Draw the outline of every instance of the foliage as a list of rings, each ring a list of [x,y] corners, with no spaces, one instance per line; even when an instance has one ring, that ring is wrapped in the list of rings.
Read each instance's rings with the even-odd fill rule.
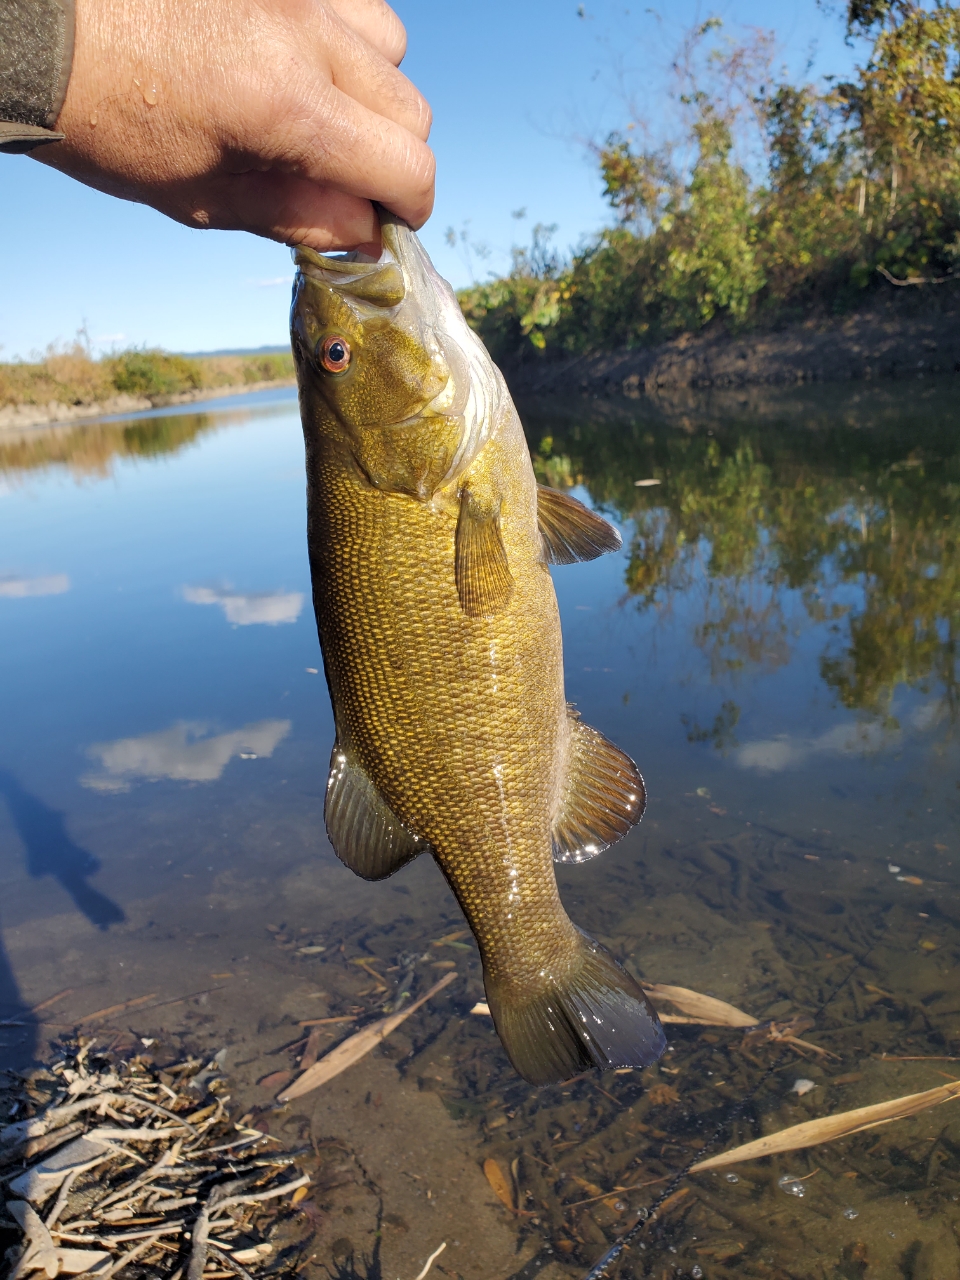
[[[198,362],[185,357],[154,350],[131,350],[111,359],[108,366],[111,374],[111,379],[118,392],[141,396],[166,395],[188,390],[200,389],[202,376]]]
[[[960,8],[945,2],[926,9],[912,0],[851,0],[846,16],[849,37],[862,43],[864,56],[849,82],[817,85],[780,83],[770,70],[771,41],[762,33],[738,45],[725,39],[715,18],[690,32],[674,62],[679,139],[656,136],[636,119],[595,149],[604,191],[617,222],[564,262],[542,252],[546,228],[537,227],[532,250],[516,252],[509,276],[467,289],[460,296],[465,313],[497,358],[508,362],[533,358],[538,351],[559,354],[647,344],[720,320],[732,329],[775,321],[811,309],[842,311],[891,286],[882,278],[920,283],[960,274]]]

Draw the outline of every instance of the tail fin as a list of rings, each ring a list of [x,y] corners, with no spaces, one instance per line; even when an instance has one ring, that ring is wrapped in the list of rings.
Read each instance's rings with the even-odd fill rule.
[[[561,1082],[591,1068],[644,1067],[659,1059],[667,1044],[658,1016],[638,983],[596,942],[580,932],[578,942],[580,961],[565,978],[553,982],[526,1000],[499,990],[488,978],[486,985],[488,1001],[498,1034],[515,1069],[530,1083],[539,1086]]]

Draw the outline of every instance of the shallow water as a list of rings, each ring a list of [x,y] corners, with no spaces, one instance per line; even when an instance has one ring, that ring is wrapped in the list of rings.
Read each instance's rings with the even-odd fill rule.
[[[718,1150],[803,1120],[929,1088],[960,1076],[960,774],[957,740],[960,603],[960,458],[951,382],[882,389],[771,393],[613,406],[542,402],[521,406],[540,477],[598,505],[623,528],[624,553],[554,572],[563,617],[568,695],[583,715],[639,760],[651,795],[645,822],[610,852],[559,876],[570,913],[643,978],[719,996],[761,1020],[809,1017],[803,1037],[831,1055],[745,1042],[742,1029],[675,1025],[661,1066],[534,1092],[515,1077],[487,1020],[468,1011],[483,994],[476,952],[439,872],[423,858],[383,885],[364,885],[338,864],[323,835],[321,809],[332,724],[312,618],[305,547],[302,443],[293,393],[275,393],[122,421],[0,438],[0,1020],[0,1052],[13,1067],[47,1056],[52,1039],[76,1027],[120,1048],[142,1037],[159,1063],[227,1048],[224,1068],[235,1104],[291,1146],[312,1139],[322,1161],[302,1219],[301,1275],[411,1280],[444,1239],[434,1272],[469,1279],[582,1276],[713,1136]],[[960,1115],[949,1105],[827,1146],[686,1177],[610,1274],[622,1276],[953,1278],[960,1270]],[[373,1013],[391,1001],[413,965],[413,996],[452,967],[461,977],[363,1063],[289,1107],[273,1109],[277,1072],[293,1070],[310,1020]],[[498,1161],[520,1211],[502,1208],[480,1170],[485,1159]],[[324,1024],[320,1048],[335,1044],[350,1024]]]

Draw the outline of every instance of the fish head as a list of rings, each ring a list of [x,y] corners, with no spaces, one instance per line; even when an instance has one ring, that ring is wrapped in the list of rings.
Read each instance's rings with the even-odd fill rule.
[[[485,349],[467,325],[450,286],[437,274],[416,235],[400,219],[381,213],[382,252],[377,261],[360,254],[324,255],[302,246],[293,251],[297,269],[291,313],[291,336],[304,410],[305,432],[338,438],[346,445],[367,482],[378,488],[427,500],[466,469],[489,433],[502,382]]]

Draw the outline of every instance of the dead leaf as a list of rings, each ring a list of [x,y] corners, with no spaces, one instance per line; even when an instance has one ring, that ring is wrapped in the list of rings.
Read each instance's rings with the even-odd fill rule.
[[[886,1102],[839,1113],[796,1125],[722,1153],[692,1166],[691,1172],[804,1148],[839,1139],[871,1128],[916,1114],[960,1095],[960,1081],[922,1092],[903,1096]]]
[[[276,1098],[278,1102],[283,1103],[316,1089],[360,1060],[414,1012],[457,977],[455,971],[446,974],[420,998],[399,1012],[379,1020],[360,1030],[337,1046],[301,1075]]]
[[[257,1084],[261,1087],[271,1090],[282,1088],[286,1084],[294,1078],[294,1072],[287,1070],[281,1070],[269,1074],[258,1081]]]
[[[483,1163],[483,1172],[495,1194],[508,1210],[514,1211],[512,1192],[506,1177],[496,1160],[489,1158]]]
[[[673,1087],[664,1083],[656,1083],[646,1090],[646,1094],[650,1101],[655,1105],[667,1105],[679,1102],[679,1092]]]
[[[759,1021],[745,1012],[721,1000],[682,987],[644,982],[642,988],[656,1000],[666,1000],[686,1014],[692,1015],[692,1020],[705,1025],[736,1026],[755,1026]]]
[[[297,1188],[294,1192],[291,1198],[291,1204],[296,1205],[306,1198],[309,1193],[307,1186],[304,1185]]]
[[[299,1064],[300,1070],[305,1071],[314,1065],[320,1056],[321,1040],[324,1033],[321,1026],[316,1026],[311,1030]]]

